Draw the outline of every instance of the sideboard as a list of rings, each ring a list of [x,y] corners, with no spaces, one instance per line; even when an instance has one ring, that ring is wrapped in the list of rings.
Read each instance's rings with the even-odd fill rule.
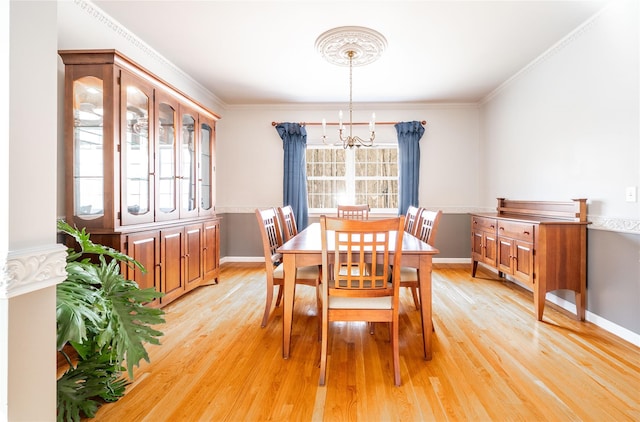
[[[535,314],[538,320],[542,320],[547,292],[564,289],[574,291],[577,316],[580,320],[585,320],[586,296],[587,223],[586,208],[586,199],[575,199],[568,202],[511,200],[499,197],[496,213],[472,213],[471,218],[472,274],[475,278],[478,263],[498,271],[500,277],[514,278],[533,292]]]

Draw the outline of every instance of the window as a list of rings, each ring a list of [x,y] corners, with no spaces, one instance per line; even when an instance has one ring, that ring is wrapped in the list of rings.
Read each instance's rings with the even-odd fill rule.
[[[398,207],[398,154],[397,145],[377,145],[371,148],[364,147],[351,149],[347,149],[315,145],[308,145],[306,152],[309,209],[318,211],[324,209],[337,207],[338,203],[353,204],[368,203],[371,209],[387,210],[391,209],[396,211]]]

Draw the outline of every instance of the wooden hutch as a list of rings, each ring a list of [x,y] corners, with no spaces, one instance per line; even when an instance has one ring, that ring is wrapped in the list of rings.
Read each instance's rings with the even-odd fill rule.
[[[499,277],[508,276],[519,281],[533,291],[535,313],[538,320],[542,321],[546,293],[551,291],[565,289],[574,291],[578,319],[584,320],[586,307],[586,261],[587,233],[586,199],[577,199],[567,202],[509,200],[503,198],[498,198],[497,213],[471,214],[472,274],[475,278],[478,262],[498,271]]]
[[[65,65],[64,115],[66,201],[65,210],[67,222],[80,228],[85,227],[94,241],[120,250],[142,263],[146,273],[126,267],[126,277],[137,282],[141,288],[152,287],[166,294],[153,306],[162,306],[200,285],[216,283],[219,275],[219,219],[215,213],[215,123],[220,118],[115,50],[67,50],[58,52]]]

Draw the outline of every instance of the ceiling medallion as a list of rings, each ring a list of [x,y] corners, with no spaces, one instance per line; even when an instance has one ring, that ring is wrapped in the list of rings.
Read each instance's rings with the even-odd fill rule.
[[[378,32],[369,28],[357,26],[342,26],[326,31],[317,38],[315,45],[316,50],[330,63],[341,66],[360,66],[372,63],[379,58],[387,46],[387,42],[384,36]],[[350,61],[349,52],[354,52]]]
[[[372,63],[380,57],[387,44],[386,39],[378,32],[369,28],[353,26],[346,26],[332,29],[323,33],[317,38],[315,46],[317,51],[328,61],[332,64],[349,67],[349,122],[348,135],[343,124],[343,112],[339,111],[339,129],[338,140],[333,143],[327,143],[326,136],[326,119],[322,121],[323,131],[322,142],[328,145],[341,145],[344,149],[362,146],[369,147],[373,146],[375,137],[375,113],[373,113],[369,125],[370,136],[367,140],[353,134],[353,79],[352,70],[353,66],[360,66]]]

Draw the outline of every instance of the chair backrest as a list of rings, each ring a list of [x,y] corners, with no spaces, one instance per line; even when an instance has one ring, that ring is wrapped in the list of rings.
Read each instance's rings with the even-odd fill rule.
[[[261,234],[264,255],[267,268],[271,265],[278,265],[282,260],[282,255],[276,251],[283,243],[282,236],[277,213],[275,208],[268,208],[263,210],[257,209],[255,211]]]
[[[414,236],[417,225],[417,221],[422,210],[423,209],[410,205],[407,210],[405,218],[405,223],[404,228],[405,232],[410,233]]]
[[[295,236],[298,232],[294,214],[291,205],[280,207],[277,209],[282,227],[283,240],[286,242],[291,238]]]
[[[418,224],[414,235],[430,245],[434,246],[436,236],[442,212],[441,210],[435,211],[431,211],[423,209],[420,214],[418,220]]]
[[[336,218],[321,216],[323,281],[325,292],[330,295],[341,296],[357,296],[361,297],[394,296],[396,301],[399,284],[404,216],[387,219],[365,221]],[[394,261],[390,262],[390,250],[394,250]],[[394,280],[390,286],[389,280]],[[397,308],[397,301],[393,304]]]
[[[360,204],[356,205],[337,205],[337,214],[338,218],[364,220],[368,220],[369,214],[370,209],[368,204]]]

